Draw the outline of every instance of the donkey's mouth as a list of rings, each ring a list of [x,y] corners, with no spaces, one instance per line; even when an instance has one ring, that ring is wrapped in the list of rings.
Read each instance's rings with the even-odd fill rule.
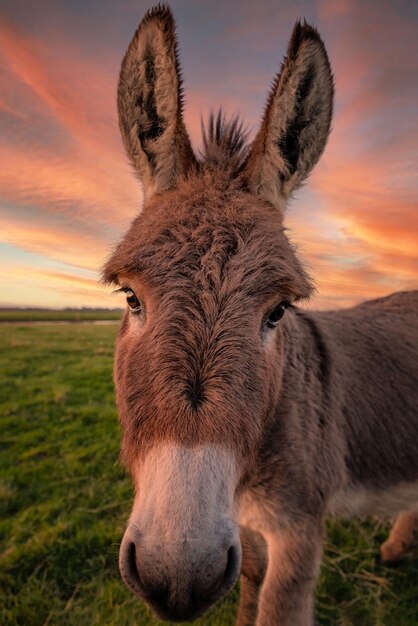
[[[208,595],[203,595],[201,591],[198,587],[192,586],[188,595],[182,599],[172,598],[167,586],[163,586],[155,590],[154,593],[143,598],[159,618],[167,621],[174,622],[194,621],[203,615],[212,605],[221,600],[237,581],[240,569],[240,563],[237,568],[234,557],[234,565],[231,561],[231,568],[228,573],[228,577],[221,581],[216,590],[208,591]]]
[[[212,601],[202,604],[192,593],[189,603],[185,604],[177,601],[169,603],[166,593],[164,599],[162,596],[163,603],[157,603],[148,599],[147,603],[156,615],[159,618],[165,621],[172,622],[192,622],[202,616],[209,608],[213,603]]]

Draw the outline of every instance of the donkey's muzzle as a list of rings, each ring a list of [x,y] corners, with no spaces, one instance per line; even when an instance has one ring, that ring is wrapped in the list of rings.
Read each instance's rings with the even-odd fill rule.
[[[128,588],[141,597],[163,619],[173,621],[185,621],[195,619],[230,590],[237,580],[241,566],[241,545],[237,536],[221,537],[212,540],[209,545],[197,539],[178,541],[174,543],[149,546],[146,541],[134,526],[129,526],[125,533],[120,550],[119,566],[122,577]]]

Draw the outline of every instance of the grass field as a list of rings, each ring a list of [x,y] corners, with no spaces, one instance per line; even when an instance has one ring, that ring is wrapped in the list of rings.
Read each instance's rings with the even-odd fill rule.
[[[118,431],[112,391],[112,356],[116,327],[86,325],[42,326],[0,324],[0,375],[1,379],[0,468],[0,625],[11,626],[77,626],[154,626],[158,624],[140,602],[127,591],[120,580],[117,568],[118,546],[130,507],[131,486],[117,465]],[[418,626],[418,561],[411,560],[396,569],[387,568],[375,563],[379,544],[384,538],[388,528],[370,520],[361,524],[350,522],[329,524],[329,536],[317,597],[318,621],[325,626]],[[209,626],[228,626],[233,624],[238,594],[237,589],[198,623]]]
[[[67,309],[62,310],[42,309],[0,309],[0,322],[69,322],[97,321],[118,320],[121,318],[122,311],[117,309]]]

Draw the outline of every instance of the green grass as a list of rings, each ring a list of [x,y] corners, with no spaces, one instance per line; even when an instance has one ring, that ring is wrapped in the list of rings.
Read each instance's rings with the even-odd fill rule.
[[[131,503],[131,485],[117,465],[119,436],[112,392],[112,359],[116,327],[87,325],[41,326],[2,324],[0,328],[0,416],[0,625],[116,626],[158,625],[146,608],[126,590],[119,577],[117,566],[118,546]],[[418,568],[412,559],[395,570],[376,564],[379,543],[386,537],[387,527],[371,521],[360,524],[353,522],[329,524],[329,537],[317,597],[318,619],[327,626],[416,626],[418,622]],[[236,590],[198,623],[208,626],[228,626],[233,624],[238,594]]]
[[[66,309],[62,310],[42,309],[0,309],[0,322],[41,322],[56,321],[77,322],[99,320],[119,320],[122,314],[122,310],[114,309]]]

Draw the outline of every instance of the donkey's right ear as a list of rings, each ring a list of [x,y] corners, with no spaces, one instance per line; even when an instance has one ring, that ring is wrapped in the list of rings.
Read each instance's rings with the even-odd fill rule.
[[[184,174],[196,161],[182,118],[182,97],[181,78],[178,58],[174,19],[168,6],[160,4],[149,11],[142,20],[130,44],[122,63],[118,87],[118,103],[119,125],[126,150],[143,185],[145,198],[166,190],[174,186],[178,177]]]
[[[244,165],[244,176],[251,191],[264,197],[275,206],[282,208],[292,191],[298,187],[308,175],[318,160],[326,144],[329,135],[333,104],[333,80],[330,66],[324,45],[316,29],[305,23],[296,22],[288,48],[287,55],[270,93],[261,127],[251,147]]]

